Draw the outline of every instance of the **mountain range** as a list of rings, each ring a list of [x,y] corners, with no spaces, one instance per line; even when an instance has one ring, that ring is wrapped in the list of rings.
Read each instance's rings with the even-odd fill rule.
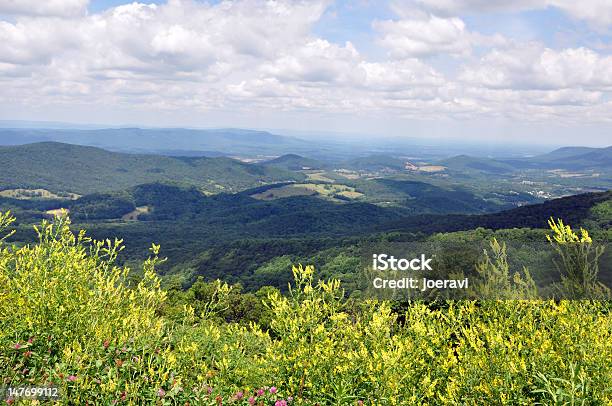
[[[198,186],[204,191],[212,193],[237,191],[265,183],[301,180],[305,178],[302,174],[285,170],[281,168],[253,165],[224,157],[211,158],[205,157],[171,157],[159,155],[131,154],[113,152],[93,147],[52,142],[42,142],[32,144],[0,147],[0,184],[2,189],[24,188],[29,189],[43,188],[58,192],[70,192],[80,194],[121,190],[140,184],[154,182],[174,182]]]

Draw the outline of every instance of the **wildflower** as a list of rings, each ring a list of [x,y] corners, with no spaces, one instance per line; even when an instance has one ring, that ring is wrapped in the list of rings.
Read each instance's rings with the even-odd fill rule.
[[[264,395],[265,392],[264,389],[258,389],[256,393],[259,397]]]
[[[120,397],[122,401],[125,401],[127,397],[126,391],[124,391],[122,392]]]
[[[34,337],[30,337],[28,340],[28,342],[29,344],[33,343]]]
[[[287,402],[292,402],[293,401],[293,397],[289,396],[287,399]]]
[[[358,400],[357,404],[359,405],[357,406],[363,406],[364,402],[362,400]]]
[[[123,361],[120,359],[116,359],[115,362],[117,367],[121,367],[123,365]]]
[[[252,396],[248,398],[248,402],[251,406],[255,405],[256,401],[254,397]]]
[[[21,348],[21,344],[17,343],[14,345],[14,347],[17,351],[18,350]]]
[[[160,388],[157,393],[158,396],[160,397],[164,397],[166,393],[163,389],[164,388]]]
[[[10,398],[6,400],[6,403],[9,405],[13,405],[15,401],[14,400],[13,398]]]
[[[77,377],[73,375],[68,376],[68,381],[73,382],[77,380]]]
[[[275,406],[287,406],[287,402],[284,400],[279,400],[275,402]]]
[[[215,399],[218,405],[222,405],[222,397],[219,395],[217,395]]]
[[[108,348],[110,344],[109,340],[105,340],[103,344],[104,349],[108,349]]]
[[[277,392],[277,388],[273,386],[273,388],[272,386],[269,390],[269,392],[272,394],[276,394]]]
[[[32,351],[28,351],[30,350],[26,351],[23,355],[24,355],[24,357],[28,358],[32,355]]]
[[[236,393],[235,396],[236,399],[239,400],[243,399],[244,395],[242,391],[240,391]]]
[[[209,386],[207,389],[207,393],[210,394],[212,393],[213,389],[213,388]]]

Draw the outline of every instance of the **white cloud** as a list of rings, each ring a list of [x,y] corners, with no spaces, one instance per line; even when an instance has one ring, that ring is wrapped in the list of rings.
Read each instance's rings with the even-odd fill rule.
[[[363,84],[370,89],[392,92],[397,92],[406,90],[406,88],[423,87],[438,87],[444,85],[446,82],[445,78],[431,67],[416,59],[405,59],[401,61],[381,62],[372,63],[370,62],[364,62],[359,65],[366,72],[366,80]]]
[[[449,16],[455,16],[462,13],[514,12],[542,9],[553,7],[557,8],[574,18],[587,21],[599,29],[608,29],[612,24],[612,1],[608,0],[519,0],[507,1],[485,0],[415,0],[407,2],[398,2],[395,8],[400,9],[408,7],[418,7],[440,15]]]
[[[565,89],[570,88],[603,89],[612,87],[612,56],[602,56],[592,50],[585,48],[570,48],[558,51],[533,43],[503,50],[494,50],[483,57],[477,64],[465,68],[461,75],[462,79],[470,83],[492,88],[545,89]]]
[[[605,30],[612,27],[612,1],[608,0],[583,0],[579,1],[573,0],[549,0],[549,4],[562,10],[572,17],[587,21],[600,30]]]
[[[336,45],[322,39],[314,39],[298,47],[287,51],[273,62],[262,65],[262,72],[267,75],[272,76],[281,80],[310,82],[333,83],[353,83],[360,79],[360,73],[353,70],[361,58],[352,43],[348,42],[343,46]]]
[[[423,56],[441,53],[456,55],[467,55],[471,49],[471,43],[470,36],[463,21],[458,18],[441,18],[431,15],[423,19],[410,19],[379,21],[374,23],[374,27],[382,36],[380,43],[389,50],[392,57],[399,58]]]
[[[460,18],[423,12],[413,8],[396,8],[398,19],[375,22],[374,45],[383,45],[383,52],[365,53],[358,39],[338,43],[315,33],[315,25],[325,13],[328,1],[275,0],[240,0],[215,3],[187,0],[170,0],[163,5],[131,3],[96,14],[75,14],[69,20],[56,16],[17,15],[0,23],[0,114],[10,106],[24,109],[63,109],[71,113],[75,106],[129,112],[139,110],[155,115],[160,112],[180,112],[197,118],[202,112],[220,112],[238,118],[246,111],[254,115],[281,112],[305,112],[331,116],[339,112],[364,117],[377,114],[416,119],[465,118],[508,116],[517,119],[594,120],[606,120],[609,115],[603,107],[610,99],[612,87],[612,58],[587,48],[549,49],[538,43],[520,44],[499,36],[486,36],[470,30]],[[441,54],[454,56],[449,65],[428,56]],[[449,6],[439,0],[439,8]]]
[[[0,0],[0,14],[30,15],[47,16],[70,17],[80,16],[85,14],[89,0]]]

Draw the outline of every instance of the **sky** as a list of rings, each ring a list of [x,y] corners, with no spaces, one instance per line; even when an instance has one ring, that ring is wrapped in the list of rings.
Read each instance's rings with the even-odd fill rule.
[[[308,0],[245,0],[227,1],[169,0],[139,3],[116,0],[0,0],[0,120],[27,120],[167,127],[232,127],[365,134],[372,137],[413,137],[549,144],[594,145],[612,145],[612,0],[400,0]]]

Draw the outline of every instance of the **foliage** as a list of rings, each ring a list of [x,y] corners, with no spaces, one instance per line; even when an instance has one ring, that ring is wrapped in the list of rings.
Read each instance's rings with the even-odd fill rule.
[[[561,219],[555,220],[551,217],[549,224],[553,234],[547,235],[547,239],[557,253],[560,260],[555,262],[561,275],[561,292],[565,297],[576,298],[593,298],[597,299],[610,297],[610,290],[598,280],[599,266],[599,260],[604,252],[604,246],[594,244],[587,230],[580,228],[580,236],[576,234],[569,225],[565,225]]]
[[[145,183],[160,182],[179,182],[186,185],[198,187],[210,192],[239,191],[265,183],[292,180],[298,181],[306,178],[303,174],[287,171],[279,168],[250,165],[236,160],[223,157],[214,158],[200,157],[172,157],[157,155],[141,155],[112,152],[97,148],[53,142],[41,142],[27,145],[9,146],[0,146],[0,160],[2,167],[0,174],[0,184],[4,188],[48,189],[53,192],[72,192],[82,194],[87,194],[123,190]]]
[[[516,272],[511,276],[508,261],[505,243],[500,244],[495,237],[490,242],[491,255],[485,248],[483,260],[475,266],[480,279],[476,283],[476,297],[486,298],[507,299],[533,299],[537,297],[537,288],[527,268],[523,267],[522,273]]]
[[[504,405],[581,403],[595,405],[612,403],[612,310],[608,301],[450,301],[435,305],[412,301],[401,314],[393,312],[389,302],[347,301],[338,280],[317,281],[313,267],[293,267],[294,282],[287,296],[270,289],[257,297],[267,307],[268,330],[253,322],[228,323],[224,316],[240,293],[224,283],[199,283],[183,296],[163,291],[154,273],[160,246],[152,246],[152,257],[144,263],[144,280],[134,287],[127,286],[129,270],[114,265],[121,241],[93,241],[83,233],[71,234],[67,218],[38,226],[38,243],[22,247],[0,246],[0,374],[7,385],[57,384],[62,388],[63,404],[160,404],[312,405],[497,404]],[[491,261],[504,273],[501,244],[497,244]],[[0,221],[0,227],[9,225],[11,217],[5,214]]]

